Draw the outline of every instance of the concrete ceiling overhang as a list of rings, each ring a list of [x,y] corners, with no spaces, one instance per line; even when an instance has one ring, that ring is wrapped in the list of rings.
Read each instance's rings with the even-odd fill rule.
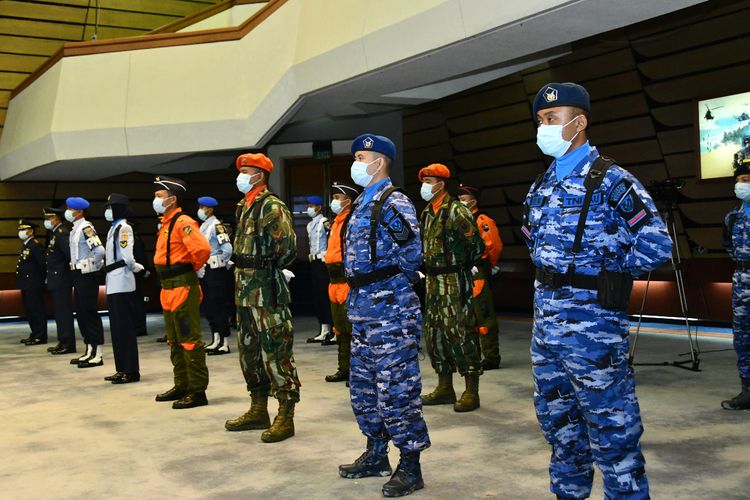
[[[486,25],[482,31],[446,44],[433,47],[395,61],[369,61],[364,65],[352,58],[362,55],[362,45],[407,43],[414,23],[429,21],[430,10],[422,12],[423,19],[415,18],[383,28],[292,65],[247,119],[227,118],[238,127],[238,134],[224,137],[212,130],[212,123],[189,123],[181,130],[179,124],[152,128],[144,134],[166,134],[173,138],[187,130],[196,138],[203,131],[211,137],[204,142],[181,143],[179,150],[159,150],[159,138],[151,138],[150,147],[139,151],[126,142],[108,149],[106,134],[97,136],[97,130],[76,132],[100,141],[86,151],[65,157],[63,144],[69,132],[58,134],[51,132],[35,141],[35,152],[18,155],[20,151],[4,151],[0,142],[0,177],[13,180],[96,179],[130,171],[160,172],[210,169],[229,162],[238,149],[263,146],[272,142],[284,125],[293,128],[313,124],[324,136],[328,125],[341,129],[341,123],[443,97],[567,53],[569,44],[578,40],[702,3],[698,0],[581,0],[562,2],[539,1],[530,3],[552,6],[500,25]],[[468,16],[471,9],[476,20],[483,9],[496,9],[506,3],[499,0],[453,0],[439,4],[455,4],[457,11]],[[319,88],[305,89],[307,81],[321,81],[319,72],[341,67],[339,73],[345,76]],[[347,65],[357,68],[371,67],[364,71],[347,71]],[[485,16],[489,24],[493,16]]]

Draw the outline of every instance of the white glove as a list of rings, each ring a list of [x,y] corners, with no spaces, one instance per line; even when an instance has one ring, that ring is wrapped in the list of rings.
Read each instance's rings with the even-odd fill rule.
[[[472,276],[476,275],[478,272],[478,268],[475,266],[474,265],[471,269]]]
[[[295,274],[289,270],[288,269],[284,269],[283,268],[282,273],[287,283],[289,283],[295,276]]]
[[[419,275],[420,280],[423,279],[425,279],[425,274],[420,271],[417,271],[418,277]]]
[[[501,268],[497,265],[492,268],[491,273],[493,276],[499,273],[500,269]]]
[[[138,273],[144,270],[145,269],[143,265],[139,263],[134,263],[134,264],[132,272],[134,273]]]
[[[151,275],[150,271],[147,270],[144,275],[144,279],[148,278]]]
[[[229,260],[228,260],[226,264],[226,269],[231,269],[236,264],[233,261]]]
[[[205,275],[206,270],[205,269],[205,265],[199,269],[196,273],[199,279],[202,279]]]

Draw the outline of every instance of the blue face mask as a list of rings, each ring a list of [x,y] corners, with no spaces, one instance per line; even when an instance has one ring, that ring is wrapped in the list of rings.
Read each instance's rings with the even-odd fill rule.
[[[544,154],[555,158],[559,158],[563,156],[571,146],[573,141],[580,132],[576,133],[569,141],[564,140],[562,134],[564,128],[578,118],[580,114],[564,125],[540,125],[537,131],[537,145]]]
[[[743,201],[750,201],[750,183],[738,182],[735,185],[735,193],[737,198]]]

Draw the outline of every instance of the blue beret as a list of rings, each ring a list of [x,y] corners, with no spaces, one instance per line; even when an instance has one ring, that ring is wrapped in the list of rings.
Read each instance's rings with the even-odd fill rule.
[[[323,201],[322,197],[318,196],[308,196],[307,199],[308,204],[315,205],[323,205]]]
[[[388,156],[391,160],[395,160],[396,154],[396,149],[394,143],[386,137],[372,134],[362,134],[353,140],[351,147],[351,153],[353,157],[357,151],[374,151]]]
[[[69,208],[77,210],[84,210],[90,207],[90,203],[86,199],[79,197],[68,197],[66,200],[66,204]]]
[[[583,86],[569,82],[563,83],[550,83],[542,87],[538,92],[534,100],[533,107],[533,114],[535,120],[538,111],[544,109],[562,106],[576,107],[581,108],[588,112],[590,111],[590,100],[588,92]]]
[[[208,196],[204,196],[197,199],[198,204],[202,206],[209,207],[214,207],[218,206],[218,202],[215,198]]]

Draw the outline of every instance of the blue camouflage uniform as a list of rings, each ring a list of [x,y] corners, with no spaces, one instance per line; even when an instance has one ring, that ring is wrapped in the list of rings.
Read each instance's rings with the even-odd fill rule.
[[[369,239],[373,200],[379,200],[384,191],[393,185],[388,178],[369,187],[355,200],[346,236],[344,264],[347,279],[396,265],[398,273],[386,279],[362,286],[352,286],[348,297],[347,308],[352,327],[350,390],[352,407],[360,429],[369,439],[390,440],[404,453],[418,452],[430,446],[426,423],[423,418],[421,395],[421,377],[418,359],[422,320],[419,299],[410,285],[418,280],[417,270],[422,262],[422,250],[416,211],[408,197],[399,192],[392,193],[384,203],[376,233],[377,259],[372,263]]]
[[[737,366],[740,377],[743,381],[750,381],[750,212],[750,203],[745,203],[728,213],[725,219],[725,226],[729,233],[725,235],[725,245],[731,257],[737,264],[732,283],[732,297],[734,348],[738,357]]]
[[[554,287],[535,281],[533,335],[531,347],[532,368],[535,385],[534,399],[538,420],[546,439],[552,446],[550,469],[551,491],[564,498],[586,498],[591,492],[594,461],[602,472],[606,498],[648,498],[648,484],[639,440],[643,431],[632,369],[628,365],[628,319],[625,311],[604,309],[597,301],[597,291],[568,286]],[[593,196],[586,223],[581,250],[575,256],[571,252],[585,193],[584,180],[598,155],[597,149],[586,144],[564,156],[581,155],[568,174],[558,176],[556,159],[541,179],[533,184],[524,204],[525,214],[522,228],[534,265],[548,272],[565,273],[573,263],[576,274],[597,275],[603,269],[630,274],[635,277],[653,269],[670,258],[672,244],[666,228],[646,190],[629,172],[614,164],[608,170],[599,189]]]

